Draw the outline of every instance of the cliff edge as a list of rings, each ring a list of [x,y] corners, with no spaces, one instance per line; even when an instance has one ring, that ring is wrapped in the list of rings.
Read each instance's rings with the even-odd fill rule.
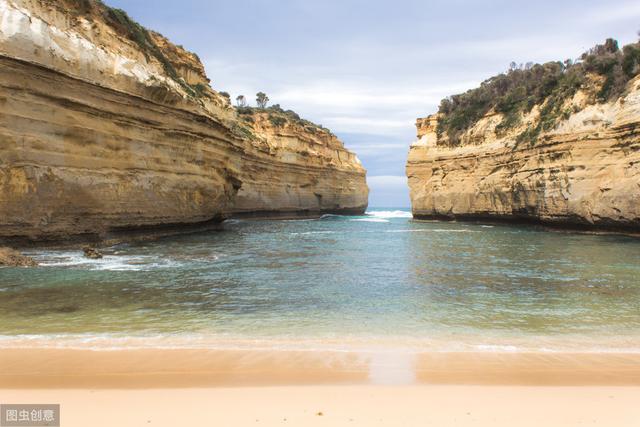
[[[596,46],[578,60],[517,67],[513,65],[509,72],[484,82],[480,88],[443,100],[438,113],[417,121],[418,140],[411,145],[406,169],[414,218],[528,221],[570,227],[640,231],[640,45],[632,44],[621,50],[612,39],[603,45]]]
[[[230,104],[228,96],[213,89],[198,56],[134,22],[121,10],[110,8],[97,0],[3,0],[0,4],[0,238],[57,239],[78,235],[99,236],[115,231],[215,222],[235,213],[272,214],[316,214],[324,212],[363,212],[367,204],[366,172],[355,155],[327,130],[274,108],[244,114]]]

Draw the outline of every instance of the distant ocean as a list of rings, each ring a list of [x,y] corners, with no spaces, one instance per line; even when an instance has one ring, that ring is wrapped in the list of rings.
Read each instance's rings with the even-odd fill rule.
[[[326,215],[319,219],[282,221],[227,220],[223,231],[183,235],[140,244],[124,244],[106,248],[102,260],[89,260],[74,250],[35,250],[27,253],[42,263],[42,268],[0,268],[0,346],[141,347],[149,346],[204,347],[280,346],[290,348],[331,347],[341,349],[388,346],[428,351],[640,351],[640,240],[622,236],[549,232],[533,227],[413,221],[408,209],[372,209],[361,217]]]

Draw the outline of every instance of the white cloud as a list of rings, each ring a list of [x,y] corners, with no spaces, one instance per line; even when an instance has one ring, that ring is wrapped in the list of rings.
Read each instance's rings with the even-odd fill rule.
[[[403,80],[387,82],[383,85],[365,78],[346,75],[342,78],[323,78],[309,79],[296,74],[286,79],[271,78],[282,71],[253,64],[230,65],[218,60],[205,61],[208,72],[212,79],[214,87],[229,92],[234,99],[237,94],[245,94],[252,104],[254,94],[260,89],[268,94],[272,103],[280,104],[284,109],[293,109],[304,117],[327,126],[337,133],[375,133],[387,135],[397,134],[405,130],[413,131],[416,118],[431,113],[443,98],[453,93],[458,93],[476,85],[478,81],[465,81],[445,84]],[[244,77],[247,69],[261,69],[259,75],[266,82],[262,84],[257,81],[256,76]],[[266,83],[272,81],[270,88]]]
[[[384,176],[367,176],[367,182],[370,188],[370,206],[375,207],[409,207],[409,198],[407,180],[406,176],[394,176],[386,175]]]
[[[610,23],[622,21],[637,20],[640,18],[640,3],[636,1],[631,2],[627,2],[623,4],[614,5],[608,4],[604,6],[593,9],[589,11],[585,14],[585,20],[594,25]]]
[[[374,186],[378,188],[391,189],[399,188],[403,188],[407,186],[407,176],[399,176],[383,175],[381,176],[368,176],[367,181],[370,186]]]
[[[615,5],[572,2],[558,6],[556,14],[548,14],[544,6],[531,5],[528,10],[544,14],[536,18],[518,14],[521,8],[507,7],[510,16],[491,15],[492,27],[480,24],[482,31],[478,31],[477,22],[467,16],[460,16],[472,23],[469,31],[443,36],[436,21],[429,27],[408,28],[406,33],[368,32],[366,28],[305,38],[303,33],[295,45],[280,45],[271,53],[267,42],[262,49],[240,45],[239,50],[223,49],[210,50],[205,64],[214,86],[235,95],[244,94],[252,101],[256,91],[263,91],[284,108],[294,110],[304,117],[328,127],[337,134],[345,134],[344,143],[367,160],[364,167],[373,166],[372,172],[384,173],[389,171],[381,158],[398,163],[415,135],[415,119],[435,112],[441,99],[477,86],[483,80],[506,69],[509,62],[542,62],[576,56],[602,39],[602,35],[611,32],[611,23],[636,19],[640,14],[640,3],[627,1]],[[348,134],[362,134],[377,135],[379,143],[367,143],[360,137],[353,143]],[[488,4],[487,13],[501,5]],[[448,14],[450,9],[441,9],[440,13]],[[396,171],[404,166],[396,164]],[[610,36],[621,36],[618,31]]]
[[[396,201],[404,185],[402,174],[408,148],[415,135],[415,119],[435,112],[441,99],[477,86],[482,81],[506,69],[510,62],[542,62],[575,57],[607,37],[615,37],[623,44],[637,40],[636,33],[640,26],[640,2],[636,0],[544,0],[524,2],[493,0],[478,2],[459,0],[403,0],[397,4],[380,0],[325,0],[317,2],[302,0],[282,0],[276,9],[268,0],[249,0],[224,2],[156,0],[152,9],[142,0],[108,0],[111,5],[125,8],[145,25],[159,30],[203,57],[214,88],[236,96],[243,93],[253,104],[256,91],[263,91],[284,108],[295,110],[303,117],[329,127],[360,155],[373,183],[372,200],[381,199],[377,190]]]
[[[400,142],[390,143],[351,143],[348,148],[353,150],[362,156],[368,155],[366,156],[375,155],[388,153],[391,151],[407,149],[403,151],[408,151],[409,147],[407,141],[400,139]]]
[[[346,108],[367,108],[398,107],[402,108],[415,103],[438,103],[446,94],[455,93],[477,84],[476,81],[459,83],[443,86],[433,85],[422,87],[417,85],[397,84],[389,83],[383,88],[379,88],[374,84],[347,77],[340,82],[330,81],[308,81],[303,84],[277,91],[273,94],[273,98],[283,102],[295,104],[307,104],[319,107]]]
[[[373,117],[369,118],[363,117],[342,117],[324,117],[323,123],[333,129],[338,129],[342,132],[383,133],[395,133],[399,130],[410,128],[414,126],[415,120],[387,120]]]

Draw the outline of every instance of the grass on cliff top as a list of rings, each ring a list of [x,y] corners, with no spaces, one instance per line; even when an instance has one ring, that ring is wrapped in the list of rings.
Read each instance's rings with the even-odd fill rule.
[[[301,118],[298,114],[291,110],[283,110],[278,103],[267,108],[247,107],[238,107],[236,108],[242,120],[246,122],[253,123],[255,114],[266,113],[271,124],[277,128],[282,127],[288,123],[292,123],[302,127],[311,132],[319,132],[334,136],[334,135],[331,131],[320,124],[317,124],[305,119]]]
[[[540,64],[512,65],[509,71],[486,80],[477,88],[443,99],[438,110],[440,115],[437,128],[438,140],[442,141],[441,136],[446,135],[450,146],[461,145],[461,135],[492,109],[503,115],[503,121],[496,127],[497,134],[503,134],[519,125],[523,114],[529,113],[535,105],[540,105],[540,119],[534,126],[530,126],[516,137],[518,142],[535,143],[542,132],[553,129],[561,119],[568,118],[573,111],[566,111],[562,108],[566,100],[574,96],[578,90],[594,80],[592,76],[599,76],[603,82],[592,102],[605,102],[616,99],[623,94],[629,81],[640,73],[640,43],[630,44],[619,50],[617,40],[609,39],[604,44],[596,46],[583,54],[579,60]]]
[[[164,54],[161,49],[155,42],[149,31],[144,27],[132,19],[124,10],[110,7],[105,4],[100,0],[65,0],[78,15],[86,15],[97,14],[101,15],[105,22],[119,34],[136,43],[148,61],[153,56],[162,66],[166,74],[175,81],[191,96],[195,98],[203,97],[205,89],[202,84],[194,85],[190,85],[180,76],[171,62]]]

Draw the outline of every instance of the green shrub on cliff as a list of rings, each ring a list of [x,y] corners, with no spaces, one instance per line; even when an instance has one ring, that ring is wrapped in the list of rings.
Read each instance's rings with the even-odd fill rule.
[[[166,73],[173,79],[177,81],[181,80],[172,64],[165,56],[152,38],[148,30],[130,18],[125,11],[116,8],[106,7],[106,17],[107,23],[119,32],[135,42],[148,60],[152,56],[161,63]]]
[[[301,118],[298,114],[291,110],[284,110],[278,103],[265,108],[245,106],[235,108],[240,117],[243,121],[251,123],[255,122],[254,115],[259,114],[267,114],[269,122],[275,127],[282,127],[289,123],[295,124],[302,127],[309,132],[321,132],[333,136],[335,136],[331,131],[320,124],[317,124],[305,119]]]
[[[284,117],[276,115],[269,115],[269,120],[274,127],[280,127],[284,126],[287,122],[288,120]]]
[[[237,107],[236,109],[239,115],[250,115],[254,114],[254,110],[252,107],[244,106],[242,107]]]
[[[501,134],[519,125],[523,114],[530,112],[535,105],[541,105],[539,123],[522,132],[517,138],[519,142],[535,142],[540,133],[554,128],[559,120],[571,114],[563,109],[564,102],[573,96],[588,80],[588,74],[600,76],[603,82],[597,94],[596,102],[605,102],[619,97],[624,91],[628,82],[640,72],[640,44],[630,44],[619,50],[617,41],[609,38],[604,44],[596,46],[583,54],[579,61],[551,62],[543,64],[530,64],[518,67],[513,62],[508,73],[495,76],[485,81],[477,88],[442,100],[439,108],[440,118],[438,122],[437,131],[439,136],[447,135],[450,146],[460,145],[460,136],[493,109],[503,115],[503,119],[496,129],[497,133]]]
[[[156,43],[151,33],[144,27],[132,19],[124,10],[107,6],[100,0],[59,0],[77,15],[84,15],[90,19],[92,15],[100,15],[108,25],[112,28],[119,34],[134,42],[145,56],[147,60],[153,57],[161,64],[166,74],[183,88],[187,94],[193,97],[202,97],[206,92],[206,88],[203,84],[190,85],[181,78],[171,61],[166,57],[162,50]],[[191,54],[197,59],[199,59],[196,54]],[[177,46],[183,49],[182,46]]]
[[[71,0],[71,5],[77,13],[83,13],[85,14],[92,11],[94,4],[98,4],[102,5],[102,2],[99,0]]]

